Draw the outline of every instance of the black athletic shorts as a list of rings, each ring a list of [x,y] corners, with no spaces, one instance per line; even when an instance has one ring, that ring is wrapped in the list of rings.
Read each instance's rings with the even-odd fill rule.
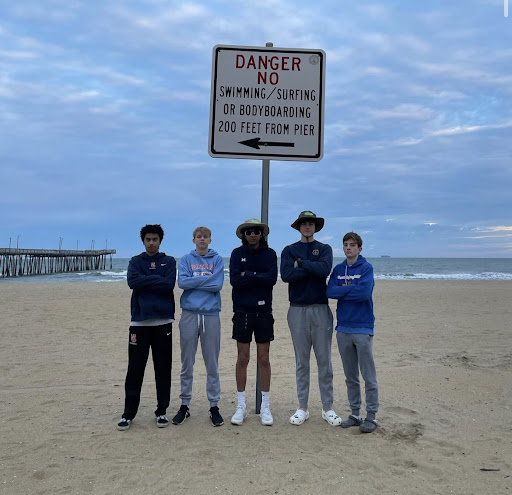
[[[256,343],[266,343],[274,340],[274,319],[271,313],[242,313],[236,312],[232,318],[233,324],[233,331],[232,338],[241,343],[250,343],[252,340],[252,334],[254,333]]]

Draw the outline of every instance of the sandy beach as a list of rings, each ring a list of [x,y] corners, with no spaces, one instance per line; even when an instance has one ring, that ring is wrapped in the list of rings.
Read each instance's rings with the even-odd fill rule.
[[[190,418],[183,425],[159,429],[154,422],[155,397],[152,361],[148,362],[139,413],[129,431],[117,432],[115,424],[122,413],[127,356],[130,290],[125,283],[0,283],[1,316],[0,377],[0,493],[11,494],[186,494],[328,494],[335,493],[402,494],[512,494],[512,282],[470,281],[377,281],[374,296],[377,322],[374,347],[380,390],[379,429],[370,435],[330,426],[322,419],[315,367],[311,379],[310,418],[303,426],[291,426],[287,419],[296,410],[295,367],[292,344],[286,322],[287,286],[279,281],[274,292],[275,339],[271,347],[272,378],[271,405],[275,423],[272,427],[263,427],[254,413],[255,359],[249,364],[249,419],[239,428],[228,422],[236,406],[235,376],[236,347],[231,337],[231,302],[229,282],[223,288],[223,339],[219,366],[223,393],[220,408],[226,422],[223,427],[212,428],[207,412],[204,364],[198,351]],[[335,409],[343,418],[349,414],[340,356],[333,338]],[[179,408],[179,330],[174,324],[174,358],[170,416]]]

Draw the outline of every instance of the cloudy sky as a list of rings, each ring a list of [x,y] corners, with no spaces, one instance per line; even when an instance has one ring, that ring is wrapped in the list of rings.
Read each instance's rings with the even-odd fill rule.
[[[512,15],[505,17],[505,0],[307,0],[261,0],[254,2],[219,0],[176,1],[172,0],[0,0],[0,247],[47,248],[116,248],[123,258],[142,251],[138,231],[146,223],[161,223],[167,234],[161,249],[178,257],[192,249],[191,232],[199,224],[213,228],[213,248],[227,256],[238,243],[234,229],[247,218],[261,216],[261,160],[213,158],[208,154],[208,141],[213,47],[218,44],[260,47],[271,41],[275,47],[321,49],[326,53],[324,157],[319,162],[272,161],[270,166],[269,243],[278,251],[299,237],[290,226],[301,210],[308,209],[325,218],[325,227],[316,237],[331,244],[339,255],[342,234],[352,229],[363,235],[366,256],[451,257],[512,257]]]

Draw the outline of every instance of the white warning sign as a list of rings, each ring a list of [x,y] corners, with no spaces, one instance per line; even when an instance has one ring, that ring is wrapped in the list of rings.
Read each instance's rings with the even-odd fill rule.
[[[210,113],[209,154],[213,157],[308,161],[319,161],[323,155],[323,135],[325,68],[325,54],[323,50],[248,47],[217,45],[213,50],[212,85]]]

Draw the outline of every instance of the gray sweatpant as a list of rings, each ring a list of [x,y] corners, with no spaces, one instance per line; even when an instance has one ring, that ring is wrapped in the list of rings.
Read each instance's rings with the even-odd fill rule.
[[[373,336],[365,334],[354,334],[337,331],[336,336],[339,350],[344,370],[349,404],[353,415],[359,416],[361,404],[361,394],[359,372],[359,368],[364,379],[365,385],[366,410],[368,418],[374,419],[379,407],[378,396],[378,388],[375,365],[373,355]]]
[[[220,315],[201,315],[183,310],[179,324],[180,334],[181,361],[182,365],[180,376],[181,388],[180,398],[183,404],[189,406],[192,397],[193,377],[193,371],[199,339],[207,373],[206,392],[211,407],[217,406],[220,399],[221,391],[219,375],[218,361],[220,350]]]
[[[331,352],[333,325],[333,316],[329,306],[325,304],[314,304],[306,306],[290,306],[287,317],[295,352],[297,395],[300,408],[308,409],[308,405],[310,382],[310,358],[311,348],[313,348],[317,363],[319,388],[323,408],[326,412],[332,408],[333,398],[333,374],[331,358]]]

